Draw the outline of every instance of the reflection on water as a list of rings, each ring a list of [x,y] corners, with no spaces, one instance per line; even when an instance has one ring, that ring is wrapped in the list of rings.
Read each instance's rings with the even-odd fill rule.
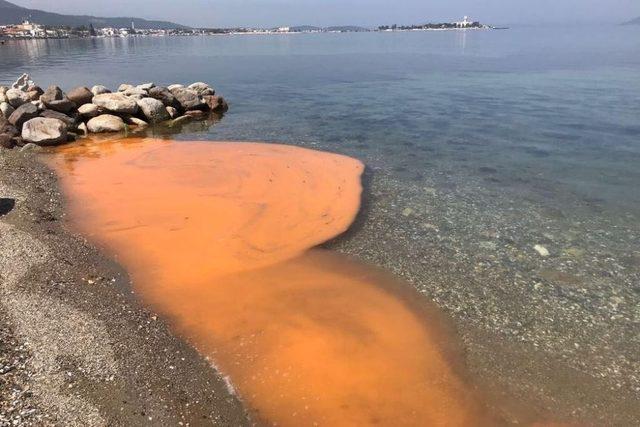
[[[219,365],[254,411],[255,419],[286,425],[487,425],[488,420],[474,393],[457,373],[451,335],[433,308],[422,306],[414,295],[387,274],[324,250],[307,250],[347,230],[359,208],[363,165],[352,158],[288,146],[246,143],[207,143],[130,139],[63,147],[53,161],[68,195],[74,222],[84,233],[109,248],[127,268],[143,298],[170,318],[176,329]]]

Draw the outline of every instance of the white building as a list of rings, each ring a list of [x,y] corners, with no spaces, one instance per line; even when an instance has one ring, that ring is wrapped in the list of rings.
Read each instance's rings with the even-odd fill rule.
[[[472,25],[473,23],[473,21],[468,19],[470,18],[467,16],[465,16],[463,20],[464,21],[457,22],[455,23],[457,28],[466,28]]]
[[[279,27],[277,31],[282,33],[286,33],[290,32],[290,27]]]

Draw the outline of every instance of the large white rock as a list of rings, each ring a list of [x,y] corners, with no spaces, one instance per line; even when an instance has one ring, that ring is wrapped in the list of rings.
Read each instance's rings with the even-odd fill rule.
[[[28,93],[17,89],[12,89],[7,90],[5,94],[7,101],[12,107],[16,108],[25,103],[30,101]]]
[[[120,117],[108,114],[104,114],[90,119],[87,123],[87,127],[89,131],[93,133],[112,132],[117,132],[125,130],[125,125],[124,121]]]
[[[38,145],[56,145],[67,141],[67,127],[65,123],[59,119],[38,117],[25,122],[23,126],[21,135],[24,141],[34,143]]]
[[[128,97],[121,93],[107,93],[103,94],[97,95],[93,97],[93,104],[112,112],[124,114],[134,114],[137,112],[138,108],[136,101]]]
[[[100,113],[100,109],[101,108],[96,105],[91,103],[92,104],[85,104],[81,106],[78,108],[78,112],[82,117],[87,118],[92,118],[98,116]]]
[[[148,122],[152,123],[156,123],[168,120],[171,118],[165,107],[163,103],[159,100],[152,98],[144,98],[137,101],[138,105]]]
[[[109,89],[102,85],[96,85],[91,88],[91,92],[92,92],[94,96],[107,93],[111,93],[111,91]]]

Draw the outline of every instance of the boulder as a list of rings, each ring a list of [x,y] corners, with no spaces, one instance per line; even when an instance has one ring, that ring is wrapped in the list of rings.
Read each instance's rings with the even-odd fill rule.
[[[112,132],[117,132],[124,131],[126,128],[125,124],[121,117],[116,116],[108,114],[104,114],[93,118],[87,122],[87,127],[89,131],[93,133]]]
[[[179,103],[181,108],[185,111],[192,110],[207,109],[207,106],[200,96],[194,90],[181,88],[177,88],[172,90],[171,92]]]
[[[0,147],[10,149],[14,147],[15,143],[13,135],[2,133],[0,135]]]
[[[52,85],[53,86],[49,86],[40,99],[47,108],[64,113],[68,112],[75,108],[75,104],[71,101],[68,98],[60,88]]]
[[[185,112],[185,115],[188,116],[192,117],[194,119],[202,119],[206,117],[206,115],[208,114],[201,110],[190,110]]]
[[[35,152],[42,151],[42,149],[37,145],[33,143],[26,143],[20,150],[20,152]]]
[[[8,102],[7,98],[6,97],[6,93],[9,88],[5,86],[0,86],[0,103],[7,102]]]
[[[161,101],[165,106],[169,106],[174,108],[178,108],[181,106],[178,102],[175,97],[168,88],[160,87],[155,87],[150,89],[148,93],[150,97]]]
[[[7,102],[3,102],[1,103],[0,104],[0,116],[7,118],[14,112],[14,108]]]
[[[173,91],[175,89],[180,89],[184,88],[184,85],[178,84],[172,84],[167,87],[168,90]]]
[[[28,143],[30,142],[41,146],[48,145],[56,145],[67,141],[67,126],[63,121],[52,118],[37,117],[28,121],[23,125],[22,132],[22,137],[24,141]]]
[[[87,118],[92,118],[97,116],[101,114],[100,107],[92,103],[89,104],[85,104],[81,106],[78,108],[78,112],[82,117]]]
[[[20,90],[26,92],[30,86],[34,85],[34,83],[31,79],[29,74],[24,73],[13,83],[12,88]]]
[[[136,117],[135,117],[131,116],[133,117],[128,117],[126,120],[128,124],[133,125],[140,127],[147,127],[148,125],[149,124],[145,121]]]
[[[137,103],[140,109],[149,123],[156,123],[168,120],[170,119],[170,116],[166,109],[165,105],[159,100],[152,98],[143,98],[145,99],[138,100]]]
[[[135,114],[138,110],[137,102],[121,93],[108,93],[94,96],[92,103],[111,112],[122,114]]]
[[[96,85],[91,88],[91,91],[94,96],[103,94],[107,93],[111,93],[111,91],[109,89],[102,85]]]
[[[42,95],[45,92],[38,86],[33,86],[28,89],[27,94],[28,97],[30,101],[34,101],[39,100],[39,99]]]
[[[203,99],[211,110],[215,112],[226,112],[228,109],[228,105],[222,96],[212,96],[208,95],[203,97]]]
[[[166,109],[171,119],[172,119],[176,118],[179,114],[176,108],[169,106],[167,106]]]
[[[123,92],[127,90],[135,88],[136,87],[130,84],[121,84],[118,89],[118,92]]]
[[[67,93],[67,98],[71,101],[78,107],[92,102],[93,94],[88,88],[84,87],[76,87]]]
[[[188,86],[188,89],[194,90],[196,92],[201,96],[210,95],[215,95],[215,91],[208,84],[201,82],[197,82]]]
[[[40,113],[40,117],[53,118],[63,121],[70,128],[75,128],[77,121],[77,119],[68,115],[52,110],[45,110]]]
[[[150,82],[149,83],[141,84],[137,86],[136,85],[136,89],[147,91],[148,91],[154,87],[155,87],[155,84]]]
[[[39,116],[39,112],[38,108],[34,105],[30,103],[25,103],[16,109],[11,115],[8,120],[8,121],[18,129],[22,129],[22,126],[28,121],[34,118]]]
[[[145,90],[139,89],[135,87],[133,87],[122,92],[125,96],[134,97],[132,98],[140,99],[148,96],[148,92]]]
[[[29,102],[29,97],[27,93],[18,89],[13,89],[13,88],[6,91],[5,96],[8,102],[12,107],[16,108],[25,103]]]
[[[192,117],[188,115],[184,115],[170,121],[168,125],[170,126],[168,127],[178,127],[183,125],[193,120],[193,117]]]

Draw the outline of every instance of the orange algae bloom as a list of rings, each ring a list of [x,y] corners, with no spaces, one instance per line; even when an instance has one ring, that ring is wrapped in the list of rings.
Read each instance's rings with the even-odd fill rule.
[[[459,376],[452,361],[451,339],[435,311],[416,302],[417,298],[387,274],[331,252],[312,248],[346,231],[360,207],[362,163],[340,155],[275,144],[215,142],[185,142],[148,139],[124,139],[70,146],[58,150],[52,162],[59,174],[70,203],[72,219],[80,231],[108,249],[127,268],[141,297],[170,319],[174,328],[228,375],[257,421],[289,426],[316,425],[468,426],[487,425],[488,420],[472,391]]]

